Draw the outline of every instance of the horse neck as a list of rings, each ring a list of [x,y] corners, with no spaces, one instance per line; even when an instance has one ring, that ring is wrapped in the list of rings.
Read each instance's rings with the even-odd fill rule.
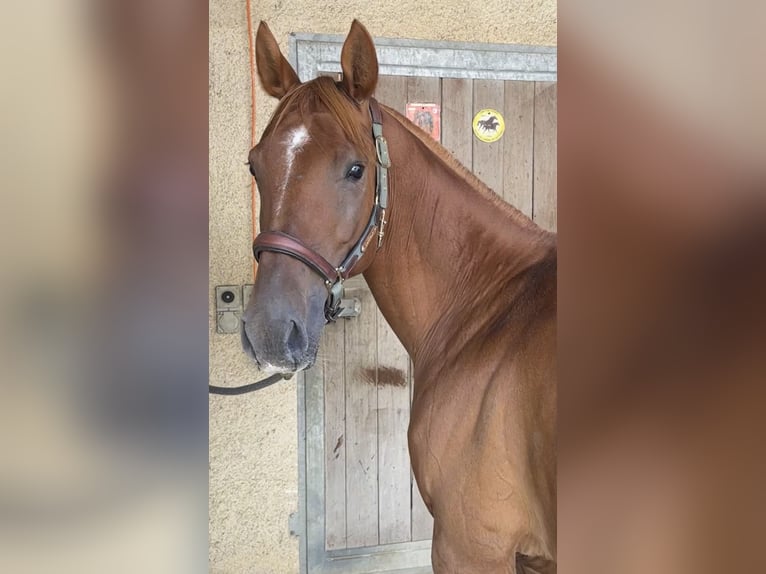
[[[391,155],[389,217],[383,246],[365,273],[365,277],[382,313],[418,367],[419,360],[441,352],[437,339],[466,338],[479,329],[482,318],[498,316],[510,308],[512,294],[524,271],[548,256],[555,247],[553,236],[541,230],[521,213],[506,205],[439,156],[438,152],[411,128],[405,127],[408,120],[386,109],[384,128]]]

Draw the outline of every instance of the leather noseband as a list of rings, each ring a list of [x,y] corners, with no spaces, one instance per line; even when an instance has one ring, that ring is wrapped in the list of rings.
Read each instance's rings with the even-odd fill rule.
[[[341,303],[344,291],[343,283],[350,276],[356,264],[362,257],[377,231],[377,250],[382,246],[388,200],[388,169],[391,165],[386,141],[382,133],[382,114],[378,102],[371,98],[368,103],[372,122],[372,130],[375,143],[377,159],[375,201],[370,217],[362,235],[340,265],[334,266],[318,253],[303,243],[300,239],[281,231],[268,231],[258,234],[253,244],[254,258],[258,261],[261,253],[267,251],[287,255],[302,262],[323,279],[328,290],[328,297],[325,303],[325,317],[328,322],[334,322],[342,310]]]

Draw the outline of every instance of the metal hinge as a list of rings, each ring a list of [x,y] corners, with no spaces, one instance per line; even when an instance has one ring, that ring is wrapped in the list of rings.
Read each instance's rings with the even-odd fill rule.
[[[356,317],[361,313],[361,301],[356,298],[341,299],[341,307],[342,309],[338,316],[339,317],[348,319]]]

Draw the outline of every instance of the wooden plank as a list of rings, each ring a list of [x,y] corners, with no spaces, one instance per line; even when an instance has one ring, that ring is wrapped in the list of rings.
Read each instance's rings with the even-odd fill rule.
[[[409,356],[379,311],[375,309],[377,316],[377,345],[378,363],[377,367],[378,417],[378,443],[379,525],[379,544],[386,544],[409,541],[411,537],[411,507],[410,464],[407,440],[407,433],[410,411],[409,380]]]
[[[377,308],[377,332],[378,432],[379,544],[387,544],[411,540],[411,522],[410,465],[407,443],[407,431],[410,403],[408,381],[409,357]],[[404,115],[407,101],[407,78],[402,76],[381,76],[375,93],[380,100]],[[393,381],[396,371],[404,371],[404,385],[400,387],[380,384]]]
[[[377,316],[374,299],[366,287],[347,290],[347,297],[358,297],[363,310],[359,316],[347,322],[345,328],[346,430],[345,434],[346,458],[346,520],[347,544],[349,548],[378,544],[378,496],[377,421],[376,354]]]
[[[435,103],[441,106],[441,82],[440,78],[423,77],[406,77],[407,92],[406,103]]]
[[[504,117],[506,126],[503,138],[503,198],[530,218],[532,217],[533,195],[534,113],[535,91],[533,82],[505,81],[505,96]]]
[[[490,143],[484,142],[472,135],[473,151],[473,163],[472,170],[482,181],[502,197],[503,191],[503,152],[504,144],[503,140],[507,137],[507,132],[500,140]],[[499,80],[473,80],[473,96],[472,117],[481,110],[487,108],[495,109],[502,114],[504,107],[504,82]]]
[[[304,373],[303,395],[305,408],[305,449],[306,505],[305,509],[307,534],[306,549],[307,563],[316,564],[324,560],[325,552],[325,522],[324,459],[323,453],[324,435],[324,369],[318,364]],[[320,344],[324,343],[324,336]]]
[[[444,78],[442,82],[442,118],[441,133],[442,143],[458,161],[470,169],[472,165],[472,118],[473,82],[469,79]]]
[[[412,477],[407,444],[407,431],[411,398],[411,362],[390,328],[379,314],[377,333],[378,367],[389,367],[405,370],[407,386],[400,389],[388,386],[378,386],[379,510],[380,544],[392,543],[410,540],[414,533],[419,541],[431,539],[432,519],[422,500]],[[404,114],[408,102],[442,104],[442,88],[438,78],[428,78],[381,76],[375,95],[382,102]],[[445,123],[442,109],[442,138],[444,133]]]
[[[345,340],[345,320],[325,326],[320,345],[320,353],[317,369],[321,364],[324,382],[324,421],[325,497],[326,510],[325,521],[325,547],[329,550],[346,548],[346,468],[345,427],[346,418],[345,407],[345,376],[343,352]]]
[[[411,472],[412,521],[412,541],[431,540],[433,529],[433,519],[426,506],[418,489],[414,476]],[[410,389],[410,401],[412,401],[412,392],[414,387],[413,368],[412,362],[410,361],[409,375]]]
[[[555,232],[557,225],[557,212],[556,208],[557,196],[557,87],[556,83],[544,82],[535,82],[534,142],[534,176],[533,199],[533,218],[541,227]]]
[[[302,572],[307,572],[308,548],[308,541],[310,537],[307,521],[306,494],[309,481],[306,470],[306,415],[307,411],[306,404],[306,371],[296,374],[297,416],[298,448],[298,505],[294,527],[290,532],[297,534],[299,547],[299,567]],[[322,535],[319,540],[324,540]]]
[[[378,83],[375,93],[375,97],[382,103],[394,109],[403,115],[405,115],[407,88],[406,78],[402,76],[379,76]]]

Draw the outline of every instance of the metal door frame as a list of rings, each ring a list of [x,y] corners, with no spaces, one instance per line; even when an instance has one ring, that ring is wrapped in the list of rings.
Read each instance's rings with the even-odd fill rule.
[[[557,81],[557,51],[556,47],[506,44],[491,44],[380,38],[374,38],[379,65],[379,74],[386,75],[532,81]],[[302,81],[307,81],[322,73],[341,73],[340,56],[344,36],[317,34],[289,34],[289,59]]]

